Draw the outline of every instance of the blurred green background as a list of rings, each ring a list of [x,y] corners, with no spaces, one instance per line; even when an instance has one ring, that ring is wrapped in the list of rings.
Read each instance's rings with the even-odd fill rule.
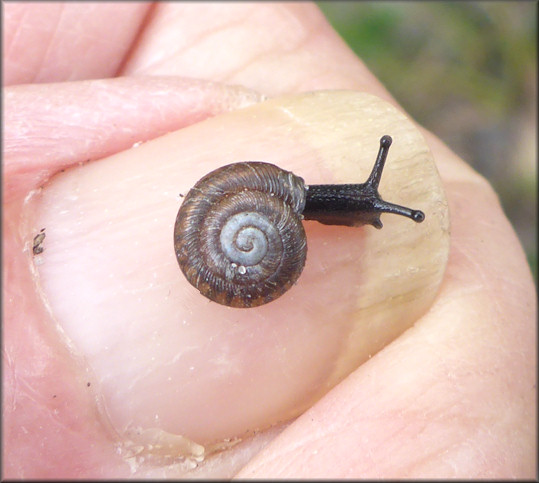
[[[458,154],[489,180],[498,194],[506,214],[516,230],[527,255],[534,277],[537,282],[537,41],[537,3],[520,1],[492,2],[332,2],[316,2],[335,29],[387,88],[406,111],[417,121],[438,136]]]

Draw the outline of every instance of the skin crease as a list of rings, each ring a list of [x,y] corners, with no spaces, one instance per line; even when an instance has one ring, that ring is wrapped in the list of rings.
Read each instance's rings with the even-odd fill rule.
[[[90,377],[83,364],[77,364],[57,333],[41,321],[49,317],[35,290],[19,237],[21,205],[26,194],[55,172],[88,159],[87,148],[76,139],[85,139],[93,146],[92,159],[123,150],[137,139],[147,139],[259,98],[252,90],[269,96],[320,89],[353,89],[370,92],[393,102],[387,92],[343,44],[314,5],[278,4],[84,4],[77,5],[17,4],[5,4],[4,85],[82,80],[117,75],[135,77],[130,80],[98,81],[111,93],[92,129],[80,129],[75,116],[58,127],[57,117],[66,118],[60,102],[51,104],[49,115],[43,117],[43,104],[31,101],[51,89],[51,85],[7,87],[6,120],[15,107],[32,120],[45,120],[30,127],[36,135],[23,137],[6,122],[4,157],[3,239],[4,333],[3,359],[4,477],[128,477],[129,468],[110,443],[110,435],[97,418]],[[432,135],[425,133],[444,183],[452,217],[450,258],[439,296],[429,312],[411,328],[356,371],[278,435],[274,433],[262,444],[258,441],[234,454],[216,459],[213,468],[222,474],[241,468],[231,460],[249,461],[239,472],[238,477],[386,477],[535,478],[536,461],[536,312],[535,289],[522,249],[490,186]],[[244,87],[228,93],[226,103],[213,83],[191,97],[176,91],[173,79],[161,80],[172,97],[146,118],[150,105],[142,100],[124,117],[117,111],[116,100],[137,90],[152,92],[144,76],[152,75],[188,77]],[[58,99],[65,93],[73,105],[88,106],[93,94],[91,84],[57,84]],[[53,132],[61,139],[63,157],[43,155],[42,141]],[[117,32],[116,49],[84,49],[102,36],[102,30]],[[128,132],[106,137],[114,124],[121,125],[138,116],[146,121],[131,124]],[[84,28],[82,44],[70,40]],[[30,49],[35,45],[47,45],[46,50]]]

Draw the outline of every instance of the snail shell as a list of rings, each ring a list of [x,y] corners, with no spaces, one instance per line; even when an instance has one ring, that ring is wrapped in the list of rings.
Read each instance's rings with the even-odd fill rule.
[[[234,307],[255,307],[269,302],[279,297],[296,282],[302,271],[306,260],[307,245],[301,214],[305,205],[305,185],[303,179],[272,164],[261,162],[241,162],[224,166],[204,176],[188,193],[177,215],[174,231],[174,246],[179,265],[187,280],[205,296],[218,303]]]

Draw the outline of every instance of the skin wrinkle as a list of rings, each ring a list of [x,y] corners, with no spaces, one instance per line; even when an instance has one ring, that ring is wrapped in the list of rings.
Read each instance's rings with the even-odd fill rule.
[[[77,41],[87,41],[84,43],[96,45],[100,44],[104,47],[108,47],[108,40],[98,36],[92,34],[87,32],[86,29],[82,28],[77,24],[72,25],[66,24],[65,15],[65,9],[63,9],[58,20],[58,25],[55,31],[52,36],[53,38],[56,36],[56,32],[62,27],[62,33],[75,34],[72,36],[76,36]],[[82,60],[85,61],[84,56],[82,56]],[[76,71],[74,74],[76,75]]]
[[[451,420],[460,417],[460,414],[468,414],[461,411],[467,408],[469,402],[463,401],[459,397],[454,404],[449,407],[448,414]],[[454,390],[459,388],[456,384],[456,380],[462,381],[463,377],[475,379],[479,376],[484,380],[485,374],[483,370],[479,373],[474,373],[473,370],[469,370],[461,375],[453,377],[450,381],[452,390],[448,394],[452,394]],[[493,423],[503,427],[503,418],[498,418],[498,411],[487,418],[481,426],[475,425],[479,432],[483,431],[483,428],[488,427],[492,427]],[[467,415],[467,417],[462,424],[467,432],[470,428],[474,429],[474,423],[485,419],[484,416],[478,415],[477,416]],[[488,375],[493,376],[495,379],[497,376],[497,372],[488,371]],[[468,437],[468,439],[476,436],[475,431],[473,435]],[[444,419],[445,417],[440,416],[436,420]]]
[[[475,268],[478,274],[480,279],[483,283],[478,290],[472,290],[471,287],[467,287],[466,295],[481,293],[490,286],[489,278],[478,261],[476,261],[476,254],[470,250],[470,254],[464,250],[463,250],[459,254],[467,261],[467,265]],[[502,314],[504,312],[502,307],[495,292],[492,297],[488,297],[490,303],[494,305],[494,309],[498,314]]]
[[[306,57],[307,65],[313,54],[308,49],[306,52],[301,53],[301,47],[305,48],[311,44],[315,45],[315,40],[319,39],[314,33],[314,29],[308,29],[305,36],[292,48],[283,50],[281,56],[272,54],[262,53],[249,59],[235,69],[231,70],[229,74],[222,77],[227,81],[232,82],[236,82],[248,74],[249,68],[256,70],[258,65],[267,68],[271,68],[271,61],[274,57],[277,64],[281,64],[285,58],[292,63],[293,59],[298,63],[302,63]],[[336,75],[330,68],[324,65],[318,69],[318,74],[309,78],[307,82],[303,79],[299,79],[295,82],[290,83],[290,77],[286,86],[286,91],[291,92],[299,92],[311,90],[316,90],[318,86],[333,84],[334,88],[345,88],[359,87],[348,82],[339,81],[335,83],[332,78]],[[294,59],[296,52],[300,52],[299,57]],[[328,78],[329,82],[323,80]],[[319,49],[312,49],[316,51]]]
[[[138,27],[137,32],[133,35],[133,39],[123,58],[119,59],[118,66],[112,77],[121,77],[126,65],[130,60],[134,52],[136,52],[143,40],[144,34],[148,26],[152,23],[159,4],[158,2],[150,2],[148,6],[147,10]]]
[[[454,475],[458,475],[461,470],[457,465],[463,466],[463,462],[459,460],[458,454],[462,454],[466,456],[466,460],[472,460],[475,466],[480,459],[484,461],[477,466],[480,468],[488,468],[487,473],[483,472],[477,472],[474,474],[470,474],[470,477],[486,477],[490,474],[495,474],[494,471],[488,472],[491,468],[487,465],[488,459],[488,452],[483,445],[483,448],[473,443],[474,439],[479,439],[486,440],[492,443],[496,446],[497,442],[488,435],[492,432],[489,426],[478,426],[470,432],[470,424],[465,428],[470,434],[462,441],[453,442],[447,446],[446,450],[437,453],[441,456],[445,456],[445,458],[438,458],[442,463],[446,463],[452,470]],[[412,467],[422,474],[430,475],[435,473],[429,468],[433,465],[426,459],[422,459],[421,464],[417,464]]]
[[[228,74],[223,76],[223,81],[228,83],[233,82],[237,79],[241,79],[241,75],[249,67],[253,67],[262,60],[272,59],[274,58],[282,63],[282,59],[300,51],[302,47],[306,46],[310,40],[312,40],[314,32],[318,25],[314,25],[301,29],[302,34],[300,38],[295,38],[293,43],[280,44],[277,48],[273,44],[266,49],[261,51],[233,69],[229,70]],[[281,12],[285,11],[289,13],[290,12],[282,7],[280,9]],[[292,91],[299,90],[295,85]],[[295,16],[290,15],[290,17],[296,20]],[[287,54],[286,56],[282,54]]]
[[[421,452],[418,451],[415,455],[402,476],[405,477],[411,474],[421,474],[417,470],[421,467],[422,463],[445,451],[438,445],[429,445],[428,449],[423,447]],[[401,463],[401,454],[402,448],[398,447],[393,451],[388,451],[392,455],[392,459],[396,464],[391,465],[389,474],[394,474],[398,472],[398,468]],[[427,429],[424,426],[419,432],[415,433],[408,438],[411,440],[419,439],[422,433]],[[379,446],[384,446],[386,453],[389,445],[391,449],[393,439],[388,437],[388,440],[381,443]],[[369,470],[376,474],[375,463],[374,461],[369,469]],[[393,435],[399,435],[400,430]]]
[[[394,441],[403,440],[402,435],[410,433],[407,438],[421,439],[421,435],[425,434],[428,439],[428,430],[432,429],[432,426],[448,418],[446,414],[439,414],[437,417],[429,411],[407,411],[403,412],[399,410],[397,412],[391,411],[372,417],[365,419],[367,425],[377,420],[384,422],[395,429],[384,435],[384,438],[377,443],[373,442],[368,443],[369,450],[376,454],[381,447],[386,452],[390,452],[394,460],[400,453],[400,447],[395,448],[395,451],[391,450]],[[451,447],[453,443],[447,449],[435,448],[431,445],[427,446],[432,450],[417,455],[412,467],[420,467],[422,462],[437,454],[448,451]],[[349,418],[342,418],[360,422],[361,418],[354,417],[354,413],[349,413]],[[376,461],[373,461],[371,465],[363,468],[368,472],[375,468]],[[431,385],[423,395],[428,398],[427,393],[436,392]],[[448,442],[440,440],[440,444],[444,445]],[[338,431],[331,431],[331,434],[338,434]],[[395,425],[391,424],[391,420],[398,423]],[[416,413],[422,417],[413,416]],[[355,407],[351,411],[358,411]],[[412,407],[417,402],[412,402]],[[322,437],[315,439],[322,440]]]
[[[465,286],[463,294],[470,294],[478,291],[482,291],[492,285],[491,280],[492,276],[485,272],[487,269],[477,256],[477,246],[472,243],[463,245],[457,241],[462,239],[459,235],[454,233],[452,245],[452,253],[456,250],[455,255],[467,261],[465,264],[468,267],[474,267],[477,274],[475,280],[479,280],[483,282],[481,285]],[[505,227],[490,223],[485,218],[479,218],[476,222],[476,226],[481,232],[485,229],[495,229],[501,233],[505,231]],[[489,185],[487,190],[481,190],[486,199],[484,204],[495,204],[501,210],[498,197]],[[489,299],[490,305],[494,305],[495,311],[499,314],[503,314],[504,310],[495,291]],[[523,283],[518,284],[517,280],[508,280],[504,277],[500,277],[500,281],[504,281],[504,285],[509,282],[519,288],[524,288]],[[474,243],[477,239],[477,235],[473,234],[469,234],[469,239]],[[466,199],[465,193],[470,189],[466,186],[466,191],[462,191],[461,199]],[[452,205],[458,197],[454,196]],[[489,266],[487,270],[493,270]],[[459,189],[463,188],[461,183]],[[458,216],[462,215],[459,211]],[[470,251],[465,250],[469,247]],[[458,193],[457,189],[454,193]]]
[[[3,401],[2,415],[6,412],[14,412],[17,407],[17,394],[20,393],[18,381],[15,368],[14,359],[11,354],[11,351],[4,346],[2,353],[3,373],[5,386],[12,388],[9,392],[5,391],[3,393]],[[7,392],[7,398],[5,397]]]
[[[423,468],[428,465],[429,460],[432,460],[435,456],[448,455],[452,452],[451,451],[455,444],[451,444],[445,448],[447,449],[434,449],[426,450],[422,453],[417,453],[413,462],[410,463],[407,469],[405,474],[402,476],[407,477],[416,474],[423,474]]]
[[[259,62],[259,60],[273,58],[274,56],[265,52],[261,52],[255,56],[252,56],[233,69],[229,70],[227,74],[220,75],[219,78],[234,83],[237,78],[240,84],[244,73],[251,67],[255,68],[259,65],[264,67],[268,62]],[[280,43],[281,45],[271,45],[268,52],[277,50],[281,52],[296,52],[304,43],[306,44],[310,41],[309,37],[315,39],[314,33],[315,27],[319,24],[323,26],[324,18],[316,11],[317,15],[311,15],[317,19],[317,25],[302,28],[302,37],[298,43],[295,38],[293,42]],[[135,67],[136,74],[147,72],[151,69],[159,71],[161,65],[170,61],[168,58],[166,59],[161,59],[156,63],[152,63],[140,69]],[[184,49],[174,51],[169,57],[173,59],[178,57],[182,54],[188,54],[190,50],[194,49],[201,43],[203,39],[197,38],[190,46]],[[225,29],[237,24],[241,25],[241,22],[234,21],[221,25],[206,38],[209,39],[216,33],[220,33]],[[300,91],[304,82],[298,80],[298,83],[287,86],[287,91],[290,92]],[[280,6],[280,10],[287,12],[289,18],[296,18],[296,16],[288,12],[289,7]],[[340,87],[351,87],[348,83]],[[312,78],[308,83],[312,85]],[[313,55],[309,52],[309,58]],[[289,48],[290,44],[294,45]]]
[[[203,32],[195,38],[193,42],[190,41],[188,45],[181,49],[174,52],[171,56],[176,56],[179,54],[186,54],[194,50],[200,46],[203,42],[227,31],[228,30],[234,30],[238,26],[245,22],[250,16],[251,12],[247,11],[248,12],[244,12],[244,17],[239,16],[238,18],[231,20],[220,25],[216,28],[214,27]]]
[[[6,37],[14,37],[10,30],[21,29],[11,46],[10,53],[11,57],[6,59],[6,70],[4,77],[7,85],[65,81],[93,77],[108,77],[116,71],[139,26],[147,8],[146,4],[139,3],[129,6],[119,4],[87,3],[83,5],[75,2],[30,4],[10,2],[5,9],[7,19]],[[16,15],[21,9],[24,13],[23,24]],[[79,15],[80,7],[84,7],[84,16]],[[59,23],[59,8],[63,9]],[[114,23],[114,30],[106,28]],[[117,17],[118,22],[112,21],[113,17]],[[46,50],[47,62],[43,59]],[[32,43],[28,49],[27,43]]]
[[[21,18],[16,20],[9,17],[14,15],[12,11],[6,15],[8,18],[5,22],[11,24],[11,25],[16,24],[16,30],[11,38],[7,48],[6,58],[9,59],[13,58],[12,51],[18,40],[20,36],[23,29],[23,25],[25,24],[25,19],[28,13],[28,9],[24,9]]]
[[[300,29],[305,31],[316,30],[322,26],[327,28],[329,25],[325,17],[318,8],[312,8],[312,6],[308,6],[304,3],[291,2],[289,3],[275,3],[275,11],[279,13],[286,21],[290,20],[294,25],[287,25],[287,30],[298,30]],[[308,21],[305,20],[308,15]]]
[[[252,56],[242,64],[239,64],[236,68],[229,70],[228,74],[223,76],[223,81],[231,83],[236,82],[236,78],[240,80],[242,76],[241,74],[248,70],[249,67],[255,67],[258,62],[263,60],[267,60],[275,58],[277,60],[280,56],[282,61],[282,57],[288,57],[303,46],[307,44],[308,40],[308,35],[302,39],[290,49],[283,49],[281,52],[271,53],[276,49],[270,48],[254,56]],[[298,86],[293,86],[291,90],[296,92]],[[286,56],[282,54],[284,53],[288,54]]]
[[[245,17],[240,17],[234,20],[230,20],[216,27],[213,25],[206,30],[200,31],[199,34],[189,39],[189,43],[168,54],[168,58],[157,59],[145,65],[141,68],[137,67],[135,71],[137,75],[142,74],[148,71],[152,71],[159,70],[163,65],[167,65],[171,58],[177,57],[179,55],[184,55],[195,49],[197,47],[205,40],[209,39],[216,34],[220,33],[237,25],[241,25],[249,16],[249,12],[244,12]],[[160,9],[160,13],[168,7],[166,5]]]
[[[318,85],[323,86],[329,85],[335,88],[340,88],[360,90],[366,90],[383,98],[394,104],[397,108],[401,109],[381,84],[378,84],[375,91],[364,81],[358,83],[357,78],[363,78],[367,80],[373,78],[371,73],[361,61],[357,62],[352,59],[357,59],[352,51],[336,33],[321,22],[321,28],[316,30],[318,35],[312,35],[311,40],[311,49],[307,51],[309,57],[316,56],[319,51],[328,52],[327,56],[331,56],[331,51],[335,43],[341,44],[342,51],[341,56],[342,60],[339,63],[338,68],[346,74],[344,75],[339,74],[335,75],[335,66],[329,67],[329,64],[325,63],[317,68],[318,76],[310,76],[307,84],[299,90],[309,90],[316,89]],[[315,82],[316,78],[321,79],[327,78],[327,81]],[[323,35],[320,34],[320,29],[324,29]]]
[[[33,78],[33,82],[36,82],[42,72],[47,64],[51,53],[51,49],[55,44],[54,40],[59,30],[62,18],[65,13],[65,5],[61,4],[58,4],[59,10],[55,22],[54,29],[50,31],[46,49],[44,53],[41,57],[41,61],[39,66],[36,70],[36,72]]]

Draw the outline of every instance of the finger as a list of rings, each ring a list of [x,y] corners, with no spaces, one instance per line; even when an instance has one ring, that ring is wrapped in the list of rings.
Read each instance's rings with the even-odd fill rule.
[[[126,153],[64,173],[27,204],[24,216],[35,216],[27,226],[27,236],[44,225],[47,236],[38,278],[55,318],[90,365],[98,392],[113,426],[121,437],[123,454],[141,446],[139,476],[162,457],[151,448],[165,439],[178,455],[198,457],[215,443],[262,429],[298,414],[360,363],[408,327],[429,304],[436,293],[447,254],[446,214],[437,176],[420,136],[409,121],[375,97],[343,92],[263,103],[168,135]],[[384,174],[382,192],[398,203],[415,203],[429,213],[429,220],[418,226],[406,219],[384,218],[384,232],[332,229],[332,244],[327,243],[328,229],[308,227],[310,261],[299,284],[281,298],[264,307],[239,311],[209,303],[182,277],[173,256],[172,229],[179,203],[178,192],[184,192],[209,170],[235,160],[262,159],[280,164],[316,181],[366,178],[377,150],[378,140],[386,128],[396,136],[394,160]],[[411,236],[415,250],[407,250],[406,236]],[[368,312],[370,324],[361,324],[363,313]],[[401,262],[403,277],[394,276]],[[376,140],[372,150],[366,149],[370,139]],[[413,183],[416,176],[426,184]]]
[[[7,3],[3,6],[4,20],[4,36],[3,77],[5,85],[51,82],[107,77],[115,75],[135,39],[150,9],[150,3],[137,2],[128,4],[116,3],[77,3],[73,2],[43,3],[16,3]]]
[[[104,157],[170,131],[192,124],[217,113],[238,108],[260,100],[261,96],[251,91],[237,87],[225,87],[216,83],[176,78],[139,77],[135,79],[123,78],[106,80],[10,87],[5,90],[5,111],[4,166],[5,181],[4,201],[9,201],[18,196],[25,196],[29,191],[38,187],[55,173],[70,166]]]
[[[389,94],[338,36],[315,5],[307,3],[210,3],[186,4],[170,2],[158,4],[122,71],[122,75],[178,75],[243,85],[271,95],[320,89],[349,89],[366,90],[389,100]]]
[[[402,478],[483,478],[490,475],[500,478],[534,478],[537,458],[535,401],[536,395],[536,305],[532,279],[521,248],[492,191],[469,183],[452,183],[447,186],[453,215],[451,256],[439,297],[428,313],[408,331],[363,365],[351,376],[292,424],[261,452],[238,474],[238,478]]]

